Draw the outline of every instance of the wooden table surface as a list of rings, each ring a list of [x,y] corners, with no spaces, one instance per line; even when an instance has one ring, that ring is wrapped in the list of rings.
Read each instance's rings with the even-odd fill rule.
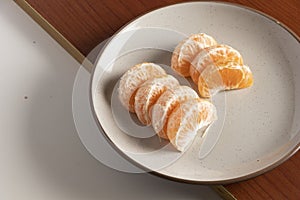
[[[160,7],[180,2],[185,2],[182,0],[130,0],[125,1],[117,0],[50,0],[46,1],[40,0],[16,0],[19,5],[24,9],[37,21],[75,57],[79,62],[98,44],[103,40],[109,37],[122,26],[131,20],[144,13]],[[288,160],[274,169],[264,174],[249,180],[224,186],[236,199],[300,199],[300,151]],[[225,0],[228,2],[244,5],[261,11],[277,19],[287,26],[300,37],[300,0],[270,0],[266,1],[260,0]],[[32,8],[36,10],[38,14],[31,11]]]

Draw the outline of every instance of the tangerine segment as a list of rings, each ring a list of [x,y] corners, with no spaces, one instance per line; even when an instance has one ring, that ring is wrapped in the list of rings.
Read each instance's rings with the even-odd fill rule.
[[[179,43],[176,47],[173,53],[171,60],[171,67],[179,74],[185,77],[191,76],[189,72],[190,70],[190,64],[199,52],[204,48],[215,45],[218,43],[210,36],[203,33],[199,33],[201,34],[194,34],[192,35],[188,38]]]
[[[179,104],[175,108],[170,116],[167,127],[167,134],[169,139],[171,143],[177,150],[181,151],[185,151],[194,139],[197,133],[197,131],[209,125],[214,122],[217,118],[216,110],[215,106],[211,103],[207,101],[198,98],[194,99],[190,99]]]
[[[237,65],[234,63],[229,63],[227,66],[223,67],[214,67],[210,66],[206,69],[205,69],[203,73],[199,76],[198,87],[199,92],[202,97],[210,97],[220,90],[226,90],[237,89],[251,86],[253,82],[253,78],[252,73],[249,68],[249,67],[242,65]]]
[[[194,90],[187,86],[179,86],[179,87],[165,91],[159,98],[150,111],[151,115],[152,124],[153,128],[155,131],[161,138],[168,139],[167,132],[167,125],[168,119],[170,115],[173,110],[179,103],[188,99],[194,98],[198,98],[199,97],[197,93]]]
[[[253,85],[253,75],[249,67],[245,65],[243,65],[242,68],[244,72],[245,75],[244,78],[241,83],[240,83],[238,88],[245,88],[249,87]]]
[[[160,66],[153,63],[142,63],[134,66],[127,71],[121,78],[119,85],[118,92],[119,98],[123,106],[131,112],[135,112],[134,109],[134,98],[136,91],[139,87],[142,84],[149,79],[160,76],[165,75],[166,75],[166,73]]]
[[[225,66],[232,62],[237,64],[239,65],[243,65],[243,60],[241,55],[238,51],[231,47],[227,45],[217,45],[209,47],[208,47],[204,49],[195,58],[191,64],[190,69],[190,75],[194,83],[197,84],[200,75],[208,65],[215,65],[216,67],[220,67]]]
[[[135,96],[134,107],[136,113],[138,118],[143,124],[147,125],[151,124],[150,113],[149,115],[149,110],[155,103],[158,99],[162,93],[168,89],[173,89],[178,86],[179,86],[179,83],[177,79],[170,75],[165,75],[165,76],[153,78],[148,80],[141,85],[137,91]]]

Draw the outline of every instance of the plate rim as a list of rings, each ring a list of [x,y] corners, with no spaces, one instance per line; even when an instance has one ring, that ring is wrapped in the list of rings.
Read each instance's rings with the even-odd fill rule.
[[[97,116],[94,105],[93,94],[92,86],[94,81],[95,77],[96,66],[102,54],[106,47],[110,44],[111,40],[121,32],[127,27],[143,17],[154,12],[168,8],[173,7],[184,5],[193,4],[212,4],[228,6],[240,8],[244,9],[257,14],[274,22],[279,26],[280,26],[284,29],[300,43],[300,37],[293,30],[283,23],[275,18],[259,10],[243,5],[235,3],[219,1],[190,1],[186,2],[176,3],[150,10],[136,17],[125,24],[114,33],[107,41],[99,53],[94,63],[94,66],[91,72],[91,76],[89,86],[89,99],[93,117],[101,133],[106,139],[111,146],[123,157],[127,160],[147,173],[163,178],[173,181],[184,183],[193,184],[204,184],[209,185],[228,184],[247,180],[258,176],[275,168],[287,160],[297,152],[300,148],[300,140],[297,145],[284,156],[275,162],[257,171],[241,176],[233,178],[220,180],[192,180],[171,176],[149,169],[131,158],[125,153],[120,149],[117,146],[109,137],[103,128]]]

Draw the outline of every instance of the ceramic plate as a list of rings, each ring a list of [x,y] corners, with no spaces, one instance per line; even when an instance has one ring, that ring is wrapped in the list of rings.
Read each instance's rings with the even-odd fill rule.
[[[91,86],[91,103],[96,121],[108,140],[122,155],[137,165],[158,175],[175,180],[196,183],[226,183],[243,180],[260,174],[273,168],[285,160],[298,150],[300,138],[300,66],[300,50],[299,39],[284,26],[277,21],[263,14],[244,7],[229,4],[210,2],[193,2],[169,6],[153,11],[138,18],[124,27],[110,39],[100,54],[92,75]],[[249,65],[254,75],[254,86],[246,89],[219,93],[216,98],[219,118],[217,122],[217,128],[210,130],[207,134],[217,131],[221,132],[219,140],[209,155],[202,159],[199,158],[199,148],[203,139],[197,138],[186,153],[178,153],[165,141],[159,139],[150,127],[144,127],[139,125],[134,115],[130,115],[118,102],[116,91],[119,79],[125,71],[135,64],[146,61],[159,63],[168,70],[171,54],[178,42],[190,34],[204,32],[214,37],[219,43],[228,44],[240,51],[246,64]],[[183,84],[190,84],[183,79]]]

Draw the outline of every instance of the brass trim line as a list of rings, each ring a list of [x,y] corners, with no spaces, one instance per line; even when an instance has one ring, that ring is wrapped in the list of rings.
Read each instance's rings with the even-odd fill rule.
[[[218,195],[224,199],[225,200],[237,200],[237,198],[231,193],[222,185],[213,185],[211,186],[210,186],[214,191],[218,193]]]

